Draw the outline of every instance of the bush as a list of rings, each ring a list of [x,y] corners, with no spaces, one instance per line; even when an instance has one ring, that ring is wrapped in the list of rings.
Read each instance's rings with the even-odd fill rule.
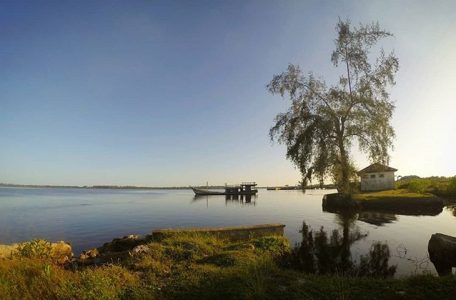
[[[449,183],[447,187],[447,192],[448,196],[456,197],[456,176],[452,178],[451,178]]]
[[[290,250],[289,243],[287,239],[285,237],[281,236],[266,236],[268,237],[264,237],[258,238],[253,240],[252,243],[255,247],[255,249],[268,252],[274,256],[282,255]]]
[[[411,177],[413,178],[406,177],[408,178],[398,180],[396,183],[396,187],[400,189],[407,189],[410,191],[418,193],[431,193],[437,196],[449,198],[456,198],[456,176],[454,177],[437,177],[419,178]]]
[[[425,193],[431,187],[432,183],[431,181],[420,179],[414,179],[409,182],[408,187],[407,187],[409,191],[417,193]]]
[[[15,255],[19,257],[29,258],[42,259],[50,259],[52,255],[52,245],[50,242],[43,240],[37,239],[29,242],[23,243],[18,246],[17,251]]]

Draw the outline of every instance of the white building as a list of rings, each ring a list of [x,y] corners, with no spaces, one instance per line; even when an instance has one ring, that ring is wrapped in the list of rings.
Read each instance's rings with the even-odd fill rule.
[[[361,178],[361,191],[375,191],[393,189],[395,188],[395,181],[394,172],[398,170],[396,169],[379,163],[375,163],[361,170],[357,173]]]

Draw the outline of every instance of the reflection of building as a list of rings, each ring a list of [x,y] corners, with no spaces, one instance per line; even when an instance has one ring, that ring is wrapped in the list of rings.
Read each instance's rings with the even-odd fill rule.
[[[358,174],[361,178],[361,191],[374,191],[383,190],[394,189],[394,173],[397,169],[378,163],[374,163],[358,172]]]
[[[388,214],[377,212],[371,212],[363,211],[358,214],[358,220],[361,221],[371,224],[379,226],[381,226],[388,223],[393,223],[391,222],[397,221],[397,217],[393,214]]]

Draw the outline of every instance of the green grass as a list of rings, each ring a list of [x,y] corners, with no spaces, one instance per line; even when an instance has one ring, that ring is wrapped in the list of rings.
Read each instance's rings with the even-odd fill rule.
[[[396,187],[402,189],[407,189],[414,192],[421,193],[430,193],[440,197],[451,199],[456,199],[456,176],[452,177],[438,177],[416,178],[407,178],[401,179],[396,182]]]
[[[424,193],[414,192],[407,189],[396,189],[394,190],[389,190],[374,192],[366,192],[354,194],[352,195],[352,199],[356,200],[365,201],[385,199],[416,199],[429,198],[434,196],[429,193]]]
[[[382,211],[408,215],[437,215],[442,211],[444,202],[441,198],[429,193],[414,192],[407,189],[397,189],[391,190],[373,192],[359,193],[351,195],[351,198],[357,202],[362,210],[369,210]]]
[[[7,299],[440,299],[449,299],[456,294],[456,282],[455,277],[440,278],[432,276],[416,276],[404,279],[383,279],[344,277],[333,275],[318,276],[283,267],[280,262],[284,255],[291,253],[287,239],[280,237],[264,237],[236,243],[199,234],[183,234],[148,243],[149,252],[138,255],[131,255],[115,264],[88,267],[74,266],[63,267],[34,255],[30,258],[27,250],[24,256],[19,255],[0,260],[0,299]]]

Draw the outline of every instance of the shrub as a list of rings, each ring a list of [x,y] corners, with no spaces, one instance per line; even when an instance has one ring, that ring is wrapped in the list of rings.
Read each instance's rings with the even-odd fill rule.
[[[255,247],[256,250],[264,251],[268,252],[274,256],[282,255],[290,250],[288,239],[282,236],[268,236],[259,238],[253,240],[252,243]]]
[[[38,239],[20,244],[17,249],[16,256],[21,257],[27,258],[46,259],[50,259],[52,255],[52,245],[50,242],[43,240]]]
[[[447,192],[448,196],[455,197],[456,197],[456,176],[452,178],[451,178],[447,187]]]
[[[428,180],[418,179],[414,179],[410,181],[408,185],[408,190],[417,193],[424,193],[431,187],[432,183],[432,182]]]

